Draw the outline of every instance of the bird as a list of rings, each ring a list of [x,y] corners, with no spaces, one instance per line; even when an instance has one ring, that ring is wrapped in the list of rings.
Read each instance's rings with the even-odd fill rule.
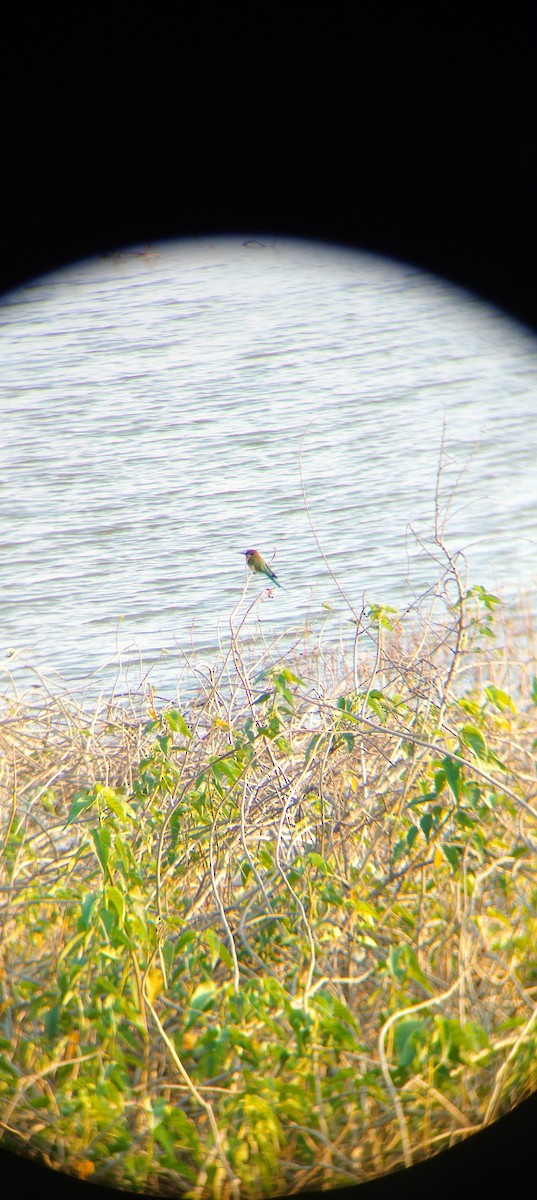
[[[260,553],[255,549],[249,549],[244,552],[240,552],[245,555],[247,565],[254,573],[263,574],[274,584],[279,587],[284,586],[279,583],[276,575],[269,565],[264,560]]]

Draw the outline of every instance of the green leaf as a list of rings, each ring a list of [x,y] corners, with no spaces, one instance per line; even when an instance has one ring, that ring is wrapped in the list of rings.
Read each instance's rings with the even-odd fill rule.
[[[431,992],[431,986],[420,966],[418,960],[416,953],[412,949],[408,948],[408,977],[417,981],[422,985],[426,992]]]
[[[393,622],[387,614],[393,614],[397,612],[395,608],[385,605],[372,604],[368,610],[367,615],[371,621],[388,629],[393,630]]]
[[[494,611],[496,606],[501,603],[499,598],[481,588],[481,593],[480,597],[486,606],[490,611]]]
[[[70,807],[67,820],[64,827],[65,828],[75,821],[80,814],[90,808],[96,801],[96,796],[93,790],[90,792],[83,791],[76,794]]]
[[[516,715],[517,710],[515,704],[509,695],[505,692],[491,684],[484,688],[484,690],[487,697],[495,707],[501,711],[510,711]]]
[[[81,915],[79,919],[78,926],[80,932],[89,930],[91,922],[91,917],[96,904],[99,897],[97,893],[88,893],[83,900],[81,911]]]
[[[364,925],[366,925],[370,928],[374,928],[377,924],[378,916],[375,908],[359,897],[353,888],[351,896],[353,907],[357,914],[362,917]]]
[[[294,1003],[289,1010],[289,1023],[295,1035],[298,1050],[300,1055],[308,1049],[313,1025],[313,1018],[301,1007]]]
[[[166,722],[170,730],[181,733],[184,736],[190,739],[192,734],[185,720],[178,710],[174,708],[166,711],[163,715]]]
[[[295,683],[302,686],[304,685],[304,680],[300,677],[293,673],[289,668],[285,667],[281,673],[281,677],[283,677],[286,681],[291,683]]]
[[[399,839],[395,845],[393,850],[392,857],[392,863],[395,864],[402,855],[402,854],[406,852],[406,841],[403,839]]]
[[[51,1040],[54,1040],[57,1035],[59,1027],[60,1009],[56,1003],[45,1015],[44,1020],[45,1036]]]
[[[387,705],[383,693],[377,689],[373,689],[367,696],[367,703],[382,723],[385,723],[387,716]]]
[[[399,1020],[396,1024],[394,1041],[397,1064],[403,1069],[407,1068],[412,1064],[419,1046],[424,1040],[425,1026],[423,1021],[415,1018]]]
[[[214,775],[227,778],[233,783],[235,783],[242,770],[241,766],[237,764],[235,760],[223,759],[210,764]]]
[[[200,1139],[195,1124],[180,1108],[166,1105],[166,1120],[175,1133],[181,1135],[181,1138],[186,1138],[187,1143],[194,1147],[198,1147]],[[178,1139],[176,1137],[176,1145]]]
[[[332,875],[333,873],[332,869],[326,861],[315,851],[309,851],[305,857],[305,861],[310,863],[315,866],[325,875]]]
[[[95,850],[103,871],[106,871],[110,849],[111,839],[111,830],[106,826],[99,828],[94,828],[89,832],[93,841]]]
[[[125,914],[125,898],[123,894],[117,887],[112,885],[106,888],[106,900],[108,909],[113,908],[117,915],[119,927],[123,926]]]
[[[411,849],[418,835],[418,827],[413,824],[409,828],[406,835],[406,842],[409,849]]]
[[[124,841],[119,834],[116,834],[114,840],[114,849],[120,857],[123,868],[123,872],[126,877],[134,872],[135,877],[138,877],[135,861],[129,846]]]
[[[143,728],[143,734],[146,735],[153,730],[159,726],[160,722],[158,718],[151,720],[147,722]]]
[[[530,693],[533,703],[537,706],[537,676],[533,674],[532,680],[531,693]]]
[[[436,1029],[433,1041],[437,1046],[442,1059],[447,1060],[453,1064],[469,1063],[471,1054],[490,1048],[490,1043],[486,1030],[481,1026],[473,1022],[462,1024],[456,1019],[443,1017],[437,1014],[433,1017]]]
[[[276,690],[287,702],[291,706],[293,705],[294,701],[292,694],[289,690],[288,683],[292,681],[294,678],[291,673],[285,669],[285,670],[273,676],[273,682]]]
[[[453,870],[457,870],[459,865],[461,853],[460,849],[457,845],[441,843],[440,848],[444,856]]]
[[[474,726],[466,724],[462,727],[461,734],[461,739],[465,745],[469,747],[478,759],[486,761],[488,758],[488,750],[485,738],[481,732]]]
[[[413,808],[418,807],[423,804],[428,803],[433,800],[437,799],[437,793],[435,792],[433,793],[428,793],[421,795],[409,802],[406,806],[406,808]]]
[[[157,735],[156,741],[160,748],[164,756],[167,757],[172,743],[172,739],[170,733],[165,735]]]
[[[408,948],[404,946],[391,946],[386,959],[386,965],[389,972],[393,979],[398,983],[402,983],[406,977],[408,968]]]
[[[456,801],[459,800],[460,789],[461,785],[461,764],[446,756],[443,760],[442,765],[446,780],[451,791]]]
[[[464,798],[473,809],[477,809],[482,799],[480,787],[476,780],[468,780],[464,786]]]
[[[477,702],[469,700],[463,697],[458,699],[458,705],[460,709],[470,716],[478,718],[481,712],[481,707]]]
[[[444,769],[445,768],[441,768],[435,772],[434,783],[435,791],[437,795],[441,793],[445,786],[446,782],[446,773]],[[452,760],[446,760],[450,762]]]
[[[181,934],[180,934],[175,943],[175,956],[179,955],[186,947],[197,941],[197,935],[193,930],[187,929]]]
[[[433,816],[429,813],[425,813],[420,819],[419,824],[426,839],[428,841],[431,830],[433,828],[434,822]]]
[[[500,599],[493,594],[490,593],[480,585],[475,585],[467,591],[465,595],[465,599],[475,598],[481,601],[489,611],[493,612],[496,606],[501,603]]]
[[[355,1017],[347,1005],[342,1001],[323,988],[316,993],[315,1000],[315,1006],[323,1015],[330,1014],[356,1033],[360,1030]]]
[[[213,970],[220,959],[231,971],[233,968],[233,960],[229,951],[225,945],[218,937],[213,929],[207,929],[204,934],[204,940],[209,946],[212,952],[212,957],[211,966]]]
[[[107,805],[113,813],[124,821],[127,817],[132,822],[137,822],[137,815],[135,811],[127,801],[116,792],[111,789],[107,789],[106,795],[104,797]]]
[[[454,818],[458,825],[469,830],[475,828],[476,823],[475,819],[471,818],[464,810],[459,809],[454,815]]]
[[[197,1021],[203,1013],[211,1009],[214,1005],[216,997],[217,987],[216,983],[211,980],[198,985],[191,998],[185,1023],[185,1032]]]

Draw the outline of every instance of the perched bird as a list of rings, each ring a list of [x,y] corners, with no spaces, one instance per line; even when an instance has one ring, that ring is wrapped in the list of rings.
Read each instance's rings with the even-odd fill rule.
[[[276,575],[268,564],[264,560],[258,551],[253,548],[243,552],[246,558],[246,563],[254,573],[263,574],[274,584],[279,587],[282,587],[278,580]]]

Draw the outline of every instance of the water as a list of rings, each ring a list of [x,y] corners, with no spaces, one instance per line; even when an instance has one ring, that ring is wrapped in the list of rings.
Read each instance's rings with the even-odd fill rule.
[[[106,685],[114,678],[116,651],[153,671],[155,686],[172,696],[186,651],[209,659],[228,634],[228,614],[240,598],[245,567],[239,552],[254,545],[271,561],[287,591],[277,591],[256,610],[267,634],[299,629],[304,620],[333,606],[333,630],[347,615],[310,526],[345,591],[359,607],[365,588],[368,600],[403,606],[435,579],[434,567],[408,530],[429,536],[433,525],[435,482],[445,421],[444,509],[457,479],[446,531],[451,550],[466,549],[472,579],[508,597],[534,585],[537,535],[537,342],[532,335],[497,311],[409,266],[315,245],[230,240],[177,244],[78,265],[6,296],[0,307],[0,471],[2,590],[0,657],[14,649],[7,665],[30,663],[76,682],[94,676]],[[262,586],[252,578],[249,599]]]

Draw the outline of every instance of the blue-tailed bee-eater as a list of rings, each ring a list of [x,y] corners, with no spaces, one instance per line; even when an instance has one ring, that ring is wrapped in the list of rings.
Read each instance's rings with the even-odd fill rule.
[[[274,584],[279,587],[283,587],[278,581],[276,574],[265,561],[257,550],[251,549],[243,552],[246,558],[246,562],[248,566],[254,573],[263,574]]]

